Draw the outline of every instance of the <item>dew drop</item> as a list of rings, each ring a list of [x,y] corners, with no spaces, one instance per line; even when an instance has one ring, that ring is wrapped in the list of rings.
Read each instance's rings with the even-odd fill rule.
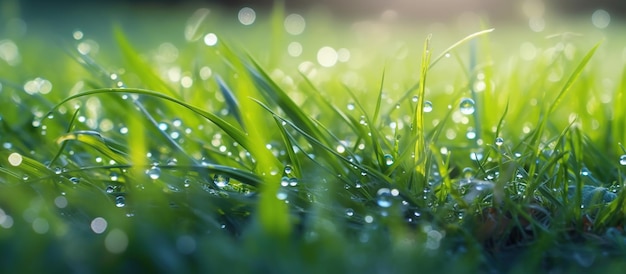
[[[284,175],[289,175],[291,174],[293,170],[291,166],[290,165],[286,165],[284,169]]]
[[[286,200],[288,196],[287,191],[286,193],[283,189],[279,190],[276,194],[276,198],[280,200]]]
[[[392,155],[388,154],[385,154],[384,156],[385,164],[388,166],[392,165],[394,163],[394,159]]]
[[[290,178],[289,181],[289,186],[292,186],[293,187],[298,185],[298,179],[296,178]]]
[[[218,187],[222,188],[229,184],[230,178],[227,176],[220,174],[216,174],[213,178],[214,182]]]
[[[289,185],[289,177],[285,176],[284,175],[281,179],[281,186],[285,187]]]
[[[118,181],[119,177],[119,174],[115,172],[111,172],[109,175],[111,181]]]
[[[390,189],[386,188],[382,188],[377,191],[377,202],[378,206],[385,208],[391,207],[392,203],[392,195]]]
[[[186,188],[190,187],[191,183],[191,179],[188,179],[188,178],[184,180],[184,182],[183,186]]]
[[[72,177],[68,179],[74,184],[78,184],[80,182],[80,178],[76,177]]]
[[[413,103],[417,103],[419,98],[417,95],[416,95],[412,97],[412,101]]]
[[[347,109],[351,111],[355,109],[355,104],[353,103],[348,103],[347,105]]]
[[[161,174],[161,169],[158,167],[157,166],[153,166],[146,172],[151,179],[155,180],[159,178]]]
[[[496,146],[500,146],[503,145],[504,141],[504,139],[500,137],[497,137],[495,140],[495,144]]]
[[[118,207],[124,207],[125,205],[125,197],[123,196],[117,196],[115,200],[115,206]]]
[[[106,187],[105,192],[110,194],[114,192],[115,191],[115,187],[111,185],[110,185]]]
[[[424,102],[423,111],[426,113],[428,113],[432,112],[433,108],[433,105],[431,101],[426,101]]]
[[[348,217],[352,217],[354,214],[354,210],[351,208],[349,208],[345,210],[345,212]]]
[[[622,155],[621,154],[619,161],[620,165],[625,166],[626,166],[626,154]]]
[[[475,111],[475,101],[469,98],[465,98],[463,99],[462,99],[459,106],[460,106],[460,111],[462,114],[469,115],[474,113]]]
[[[585,167],[583,167],[580,172],[581,175],[584,176],[590,176],[591,172]]]

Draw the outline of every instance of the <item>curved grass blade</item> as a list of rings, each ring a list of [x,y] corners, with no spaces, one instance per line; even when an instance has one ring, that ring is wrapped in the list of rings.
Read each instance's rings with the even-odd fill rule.
[[[65,148],[67,143],[65,142],[63,142],[54,157],[52,158],[47,166],[48,166],[48,168],[60,157],[62,153]],[[75,122],[77,118],[78,112],[79,114],[79,109],[76,109],[76,110],[73,115],[67,128],[66,133],[69,133],[74,126]]]
[[[471,40],[476,37],[486,34],[490,33],[490,32],[494,31],[494,28],[490,28],[492,29],[488,29],[473,33],[469,35],[458,41],[446,49],[438,56],[428,65],[428,69],[432,68],[432,67],[442,59],[444,58],[446,54],[463,44]]]
[[[118,163],[124,164],[129,162],[127,153],[126,152],[128,149],[124,147],[120,144],[115,143],[114,141],[106,138],[102,136],[99,132],[93,131],[74,131],[76,132],[71,132],[62,136],[57,139],[57,143],[65,143],[66,141],[73,140],[89,145],[97,150],[104,155],[110,158]]]
[[[199,108],[172,97],[166,95],[161,93],[143,89],[121,88],[108,88],[104,89],[98,89],[82,92],[82,93],[70,96],[64,99],[51,109],[44,117],[45,120],[46,117],[65,103],[74,99],[92,95],[111,93],[122,93],[139,94],[158,98],[175,103],[199,115],[212,122],[221,129],[228,135],[245,148],[249,148],[251,144],[250,140],[244,132],[225,121],[216,115],[205,111]]]
[[[602,43],[602,40],[593,46],[587,53],[583,58],[575,69],[571,74],[557,96],[554,100],[549,106],[548,110],[546,114],[548,116],[557,108],[566,93],[571,87],[576,80],[577,80],[597,49]]]
[[[215,79],[218,85],[219,89],[223,96],[226,102],[228,109],[229,113],[232,113],[241,126],[245,128],[242,119],[240,111],[240,107],[238,102],[235,96],[231,90],[219,75],[215,75]]]

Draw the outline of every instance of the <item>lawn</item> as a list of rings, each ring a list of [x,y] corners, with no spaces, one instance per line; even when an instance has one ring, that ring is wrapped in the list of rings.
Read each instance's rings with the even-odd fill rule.
[[[393,12],[378,18],[336,18],[322,11],[294,13],[278,5],[270,10],[185,8],[176,11],[119,9],[111,18],[106,11],[82,14],[51,24],[49,15],[34,13],[22,20],[5,5],[1,17],[4,27],[0,41],[0,272],[40,273],[45,272],[82,273],[136,272],[173,273],[224,271],[235,273],[531,273],[618,273],[626,266],[625,201],[626,160],[625,41],[622,22],[597,19],[602,15],[546,18],[545,28],[471,15],[441,23],[395,20]]]

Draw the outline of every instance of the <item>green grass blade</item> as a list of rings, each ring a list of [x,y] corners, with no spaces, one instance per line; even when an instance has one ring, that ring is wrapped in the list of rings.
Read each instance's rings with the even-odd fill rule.
[[[565,83],[554,100],[549,106],[548,110],[546,113],[547,117],[554,112],[554,111],[559,105],[563,99],[564,96],[574,83],[579,77],[599,46],[600,46],[602,42],[598,42],[591,48],[583,58],[578,65],[570,75]]]
[[[424,120],[424,108],[426,84],[426,78],[430,62],[431,51],[430,44],[431,35],[425,41],[422,55],[420,79],[418,94],[418,101],[415,110],[412,126],[412,136],[417,139],[414,146],[414,159],[417,176],[417,182],[406,182],[410,184],[416,183],[421,184],[424,182],[418,182],[423,180],[426,175],[426,150],[425,143]],[[405,186],[409,189],[412,189],[416,195],[421,191],[423,187],[415,186]]]
[[[99,89],[87,91],[67,97],[60,102],[49,111],[44,117],[44,119],[50,114],[52,113],[62,105],[72,100],[87,96],[104,94],[117,93],[139,94],[141,95],[150,96],[172,102],[193,112],[203,117],[212,122],[245,148],[248,148],[251,144],[247,136],[239,129],[233,126],[216,115],[205,111],[197,107],[161,93],[142,89],[120,88],[109,88],[105,89]]]
[[[492,28],[481,31],[473,33],[458,41],[446,49],[429,64],[428,67],[430,69],[442,59],[449,53],[456,48],[465,43],[479,36],[487,34],[495,30]]]
[[[98,132],[92,131],[74,131],[76,132],[71,132],[62,136],[57,139],[57,143],[65,143],[66,141],[73,140],[89,145],[94,148],[107,157],[115,161],[116,163],[125,164],[129,162],[127,153],[128,149],[112,140],[104,137]]]

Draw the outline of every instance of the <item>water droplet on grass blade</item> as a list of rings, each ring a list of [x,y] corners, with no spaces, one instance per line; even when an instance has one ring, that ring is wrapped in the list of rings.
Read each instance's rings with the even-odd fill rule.
[[[124,207],[125,205],[125,197],[123,196],[117,196],[115,200],[115,203],[116,207]]]
[[[469,115],[474,113],[475,111],[475,101],[469,98],[465,98],[461,100],[459,107],[460,107],[460,111],[462,114]]]
[[[286,165],[284,169],[284,173],[285,175],[289,175],[291,174],[293,170],[291,166],[290,165]]]
[[[498,146],[499,146],[503,145],[504,141],[503,138],[499,137],[498,136],[495,140],[495,144]]]
[[[215,174],[213,178],[214,182],[218,187],[222,188],[229,184],[229,182],[230,178],[227,176],[219,174]]]
[[[282,200],[286,200],[288,196],[288,194],[285,190],[281,189],[276,193],[276,195],[277,199]]]
[[[382,188],[377,191],[377,198],[376,203],[377,201],[378,206],[385,208],[391,207],[392,203],[392,195],[390,189],[386,188]]]
[[[626,166],[626,154],[622,155],[621,154],[619,161],[620,165],[625,166]]]
[[[348,217],[352,217],[354,214],[354,210],[350,208],[347,208],[345,212]]]
[[[426,113],[428,113],[432,112],[433,108],[433,105],[431,101],[426,101],[424,102],[423,111]]]
[[[590,176],[591,174],[591,172],[587,169],[589,168],[583,167],[580,172],[580,175],[585,176]]]
[[[388,154],[386,154],[384,155],[385,163],[388,167],[389,166],[393,164],[394,163],[394,159],[392,155]]]
[[[151,179],[155,180],[159,178],[161,174],[161,169],[158,167],[157,166],[153,166],[146,172]]]

